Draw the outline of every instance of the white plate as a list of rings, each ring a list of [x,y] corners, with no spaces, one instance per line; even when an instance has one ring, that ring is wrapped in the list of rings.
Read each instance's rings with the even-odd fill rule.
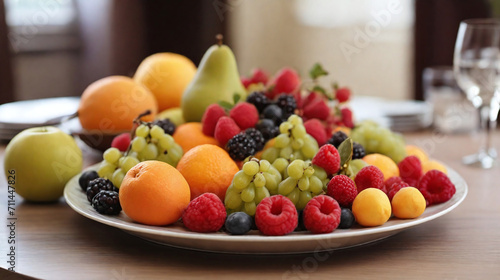
[[[122,212],[119,216],[107,216],[97,213],[90,205],[85,195],[78,184],[78,175],[69,181],[64,191],[64,196],[70,207],[80,214],[88,218],[107,225],[121,229],[131,234],[151,241],[170,246],[206,251],[243,254],[282,254],[316,252],[343,248],[361,245],[389,237],[402,231],[437,218],[451,211],[463,201],[467,194],[468,188],[466,182],[454,170],[448,169],[450,178],[456,187],[456,193],[448,202],[428,207],[420,218],[405,220],[392,218],[382,226],[365,228],[357,226],[350,229],[338,229],[328,234],[312,234],[308,232],[294,232],[285,236],[263,236],[256,230],[247,235],[237,236],[221,232],[206,234],[191,232],[183,227],[180,223],[162,227],[142,225],[134,222]]]

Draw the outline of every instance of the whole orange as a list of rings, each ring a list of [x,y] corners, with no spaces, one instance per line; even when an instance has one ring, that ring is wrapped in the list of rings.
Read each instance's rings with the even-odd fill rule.
[[[210,144],[205,144],[194,147],[185,153],[178,163],[177,168],[187,181],[191,191],[191,200],[204,193],[209,192],[216,194],[223,202],[227,190],[235,174],[239,171],[238,167],[226,151],[218,146]]]
[[[213,137],[205,135],[202,131],[202,124],[198,122],[188,122],[190,123],[185,123],[177,127],[173,135],[175,142],[179,144],[183,149],[184,153],[197,146],[204,144],[208,144],[219,145],[219,142]]]
[[[123,76],[111,76],[96,81],[88,86],[83,93],[79,104],[78,115],[82,127],[87,130],[114,131],[120,131],[131,130],[133,126],[133,121],[139,115],[147,110],[151,110],[151,114],[143,118],[144,121],[152,121],[157,113],[157,104],[155,98],[147,88],[137,83],[131,78]]]
[[[154,95],[158,103],[160,112],[166,109],[180,106],[181,98],[186,87],[195,75],[197,68],[191,60],[182,55],[174,53],[156,53],[143,60],[139,66],[134,76],[134,79],[149,89]]]
[[[180,173],[173,167],[166,163],[158,161],[145,161],[136,165],[127,172],[120,187],[119,197],[122,208],[126,215],[136,222],[149,225],[167,225],[176,222],[181,216],[184,210],[188,205],[190,201],[190,191],[188,183]]]

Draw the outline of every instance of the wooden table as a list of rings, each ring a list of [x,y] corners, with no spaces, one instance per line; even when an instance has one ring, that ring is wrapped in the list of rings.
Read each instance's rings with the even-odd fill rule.
[[[469,186],[468,196],[462,204],[451,212],[437,219],[410,229],[375,244],[331,252],[320,256],[314,254],[267,256],[236,255],[201,252],[179,249],[153,244],[119,230],[90,220],[76,213],[62,200],[55,204],[33,204],[23,202],[21,198],[17,197],[16,210],[18,218],[16,229],[17,251],[17,272],[44,279],[186,279],[194,278],[235,279],[314,279],[320,278],[357,279],[373,278],[380,279],[500,279],[500,185],[499,181],[500,167],[488,170],[466,167],[460,163],[461,156],[475,152],[478,144],[475,138],[468,135],[441,135],[430,132],[405,134],[407,142],[424,147],[432,157],[444,162],[464,177]],[[0,216],[6,224],[7,218],[7,188],[3,173],[0,177]],[[6,268],[8,227],[0,225],[0,266]],[[86,165],[99,160],[99,154],[84,148]],[[496,132],[494,142],[499,149],[500,134]],[[4,153],[5,144],[0,149],[0,157]]]

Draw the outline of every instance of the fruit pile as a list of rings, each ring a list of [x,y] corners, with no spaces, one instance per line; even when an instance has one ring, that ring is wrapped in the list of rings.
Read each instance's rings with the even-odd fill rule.
[[[283,235],[302,230],[317,234],[359,226],[369,227],[382,225],[390,219],[411,219],[419,217],[427,207],[450,200],[455,192],[455,187],[446,174],[446,168],[437,162],[429,159],[422,149],[406,144],[402,136],[371,122],[356,123],[349,107],[351,89],[334,84],[330,89],[320,86],[319,80],[328,74],[320,64],[314,64],[307,78],[299,76],[295,70],[285,67],[271,77],[261,69],[255,69],[250,77],[240,77],[232,51],[220,41],[207,51],[191,81],[185,87],[176,113],[160,113],[165,119],[150,120],[148,114],[141,114],[133,120],[131,132],[117,136],[109,149],[105,151],[97,171],[85,171],[78,180],[91,205],[101,214],[116,215],[122,211],[134,221],[149,225],[165,225],[180,222],[189,230],[197,232],[225,231],[230,234],[245,234],[255,228],[265,235]],[[156,95],[166,95],[156,88],[162,81],[162,76],[156,76],[157,84],[143,86],[152,88]],[[154,73],[145,68],[141,67],[141,73]],[[169,98],[162,97],[162,105]],[[154,64],[149,58],[147,65]]]

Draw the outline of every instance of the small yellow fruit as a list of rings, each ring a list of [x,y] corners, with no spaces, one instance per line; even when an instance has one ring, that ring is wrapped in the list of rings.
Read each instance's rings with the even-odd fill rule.
[[[367,188],[359,193],[354,200],[352,207],[352,211],[354,215],[356,220],[360,225],[365,226],[378,226],[382,225],[390,219],[391,213],[391,204],[386,194],[382,191],[378,189],[374,188]]]
[[[384,181],[391,177],[395,177],[399,176],[399,169],[397,165],[391,158],[387,156],[382,154],[374,153],[375,154],[370,154],[363,157],[363,161],[364,161],[370,165],[371,165],[375,166],[381,170],[384,176]]]
[[[423,214],[426,208],[426,201],[424,197],[421,192],[417,189],[413,187],[406,187],[399,190],[394,196],[391,203],[392,207],[393,214],[398,218],[405,219],[409,219],[416,218]]]
[[[439,162],[435,160],[430,160],[423,163],[422,162],[422,166],[423,172],[424,174],[429,171],[434,169],[437,170],[441,171],[446,174],[448,174],[447,172],[447,168],[442,164]]]
[[[405,147],[407,155],[408,156],[414,155],[415,156],[418,158],[419,158],[420,162],[423,164],[429,160],[429,158],[426,152],[422,149],[416,146],[412,145],[406,145]]]

